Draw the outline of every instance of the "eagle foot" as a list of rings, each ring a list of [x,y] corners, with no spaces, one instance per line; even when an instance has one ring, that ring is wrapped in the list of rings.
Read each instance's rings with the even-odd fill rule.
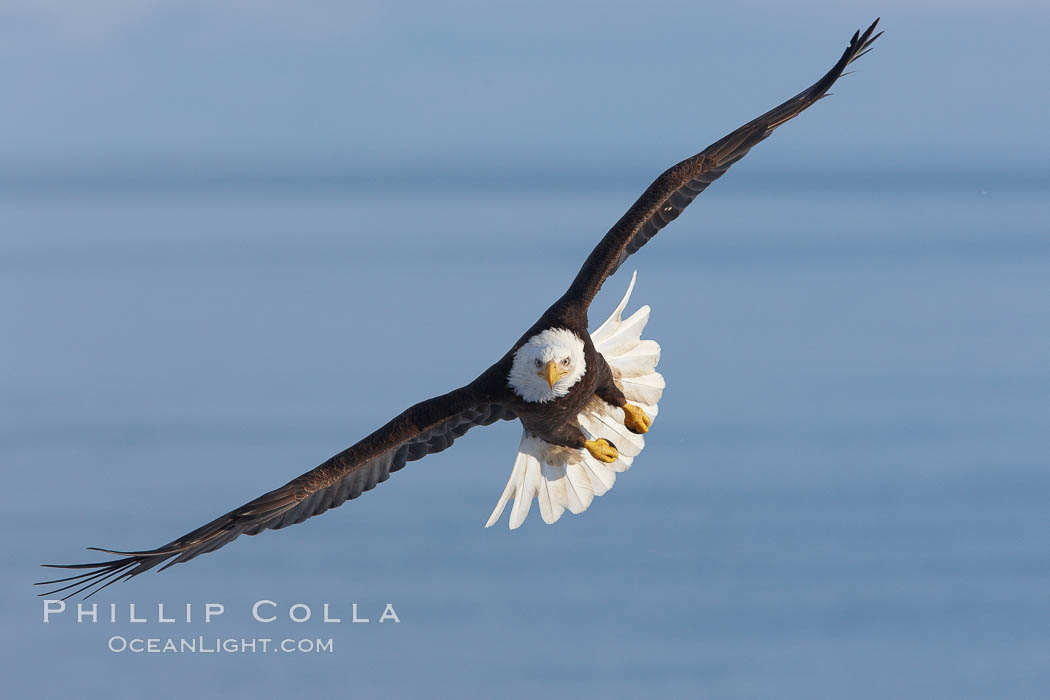
[[[625,403],[623,409],[625,415],[624,424],[632,433],[641,434],[647,433],[651,425],[651,419],[640,407]]]
[[[584,443],[585,447],[594,458],[605,463],[615,462],[619,455],[618,449],[610,442],[604,438],[600,438],[596,440],[589,440]]]

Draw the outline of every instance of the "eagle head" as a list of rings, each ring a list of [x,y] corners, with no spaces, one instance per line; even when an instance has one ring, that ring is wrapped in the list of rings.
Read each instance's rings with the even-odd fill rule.
[[[583,376],[586,370],[583,341],[572,331],[561,328],[551,328],[543,331],[531,337],[515,352],[511,369],[508,378],[508,385],[525,401],[543,403],[566,395],[569,391]]]

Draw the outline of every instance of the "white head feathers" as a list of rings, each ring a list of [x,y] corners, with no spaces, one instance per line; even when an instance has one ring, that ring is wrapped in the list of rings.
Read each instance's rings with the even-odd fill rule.
[[[569,391],[583,376],[586,370],[583,341],[575,334],[567,329],[556,328],[545,330],[527,340],[515,353],[507,384],[525,401],[543,403],[566,395]],[[544,371],[552,361],[562,375],[551,385]]]

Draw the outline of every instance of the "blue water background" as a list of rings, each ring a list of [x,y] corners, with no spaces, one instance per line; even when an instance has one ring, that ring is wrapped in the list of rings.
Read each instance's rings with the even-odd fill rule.
[[[137,548],[159,545],[322,461],[414,402],[464,383],[501,354],[565,286],[596,239],[639,190],[632,181],[603,189],[434,182],[385,190],[276,190],[42,193],[3,201],[0,423],[5,479],[2,651],[15,689],[133,698],[148,688],[160,698],[309,688],[311,693],[396,697],[416,695],[666,697],[1037,697],[1050,687],[1050,563],[1047,522],[1050,493],[1050,201],[1037,189],[845,188],[818,180],[777,190],[747,177],[728,178],[627,264],[596,299],[592,321],[601,321],[639,270],[633,304],[654,307],[646,335],[660,341],[668,387],[644,454],[589,511],[546,527],[535,512],[520,531],[481,528],[508,475],[520,428],[510,423],[474,431],[446,452],[413,464],[371,493],[295,528],[239,541],[215,554],[107,590],[99,601],[120,603],[122,624],[74,624],[69,614],[46,626],[29,586],[41,561],[79,561],[85,545]],[[332,637],[334,654],[189,655],[109,653],[105,641],[113,636]],[[223,602],[228,612],[211,625],[129,624],[125,606]],[[332,607],[342,625],[251,622],[249,607],[258,599]],[[375,621],[388,601],[402,619],[397,625]],[[347,624],[354,601],[372,624]]]

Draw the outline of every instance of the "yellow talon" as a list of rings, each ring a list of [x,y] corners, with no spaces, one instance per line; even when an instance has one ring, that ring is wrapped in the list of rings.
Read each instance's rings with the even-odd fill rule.
[[[651,424],[651,420],[643,410],[637,406],[629,404],[624,404],[623,409],[625,414],[624,425],[631,431],[637,434],[642,434],[647,433]]]
[[[586,441],[584,446],[593,457],[601,462],[610,463],[616,461],[619,455],[617,448],[604,438]]]

